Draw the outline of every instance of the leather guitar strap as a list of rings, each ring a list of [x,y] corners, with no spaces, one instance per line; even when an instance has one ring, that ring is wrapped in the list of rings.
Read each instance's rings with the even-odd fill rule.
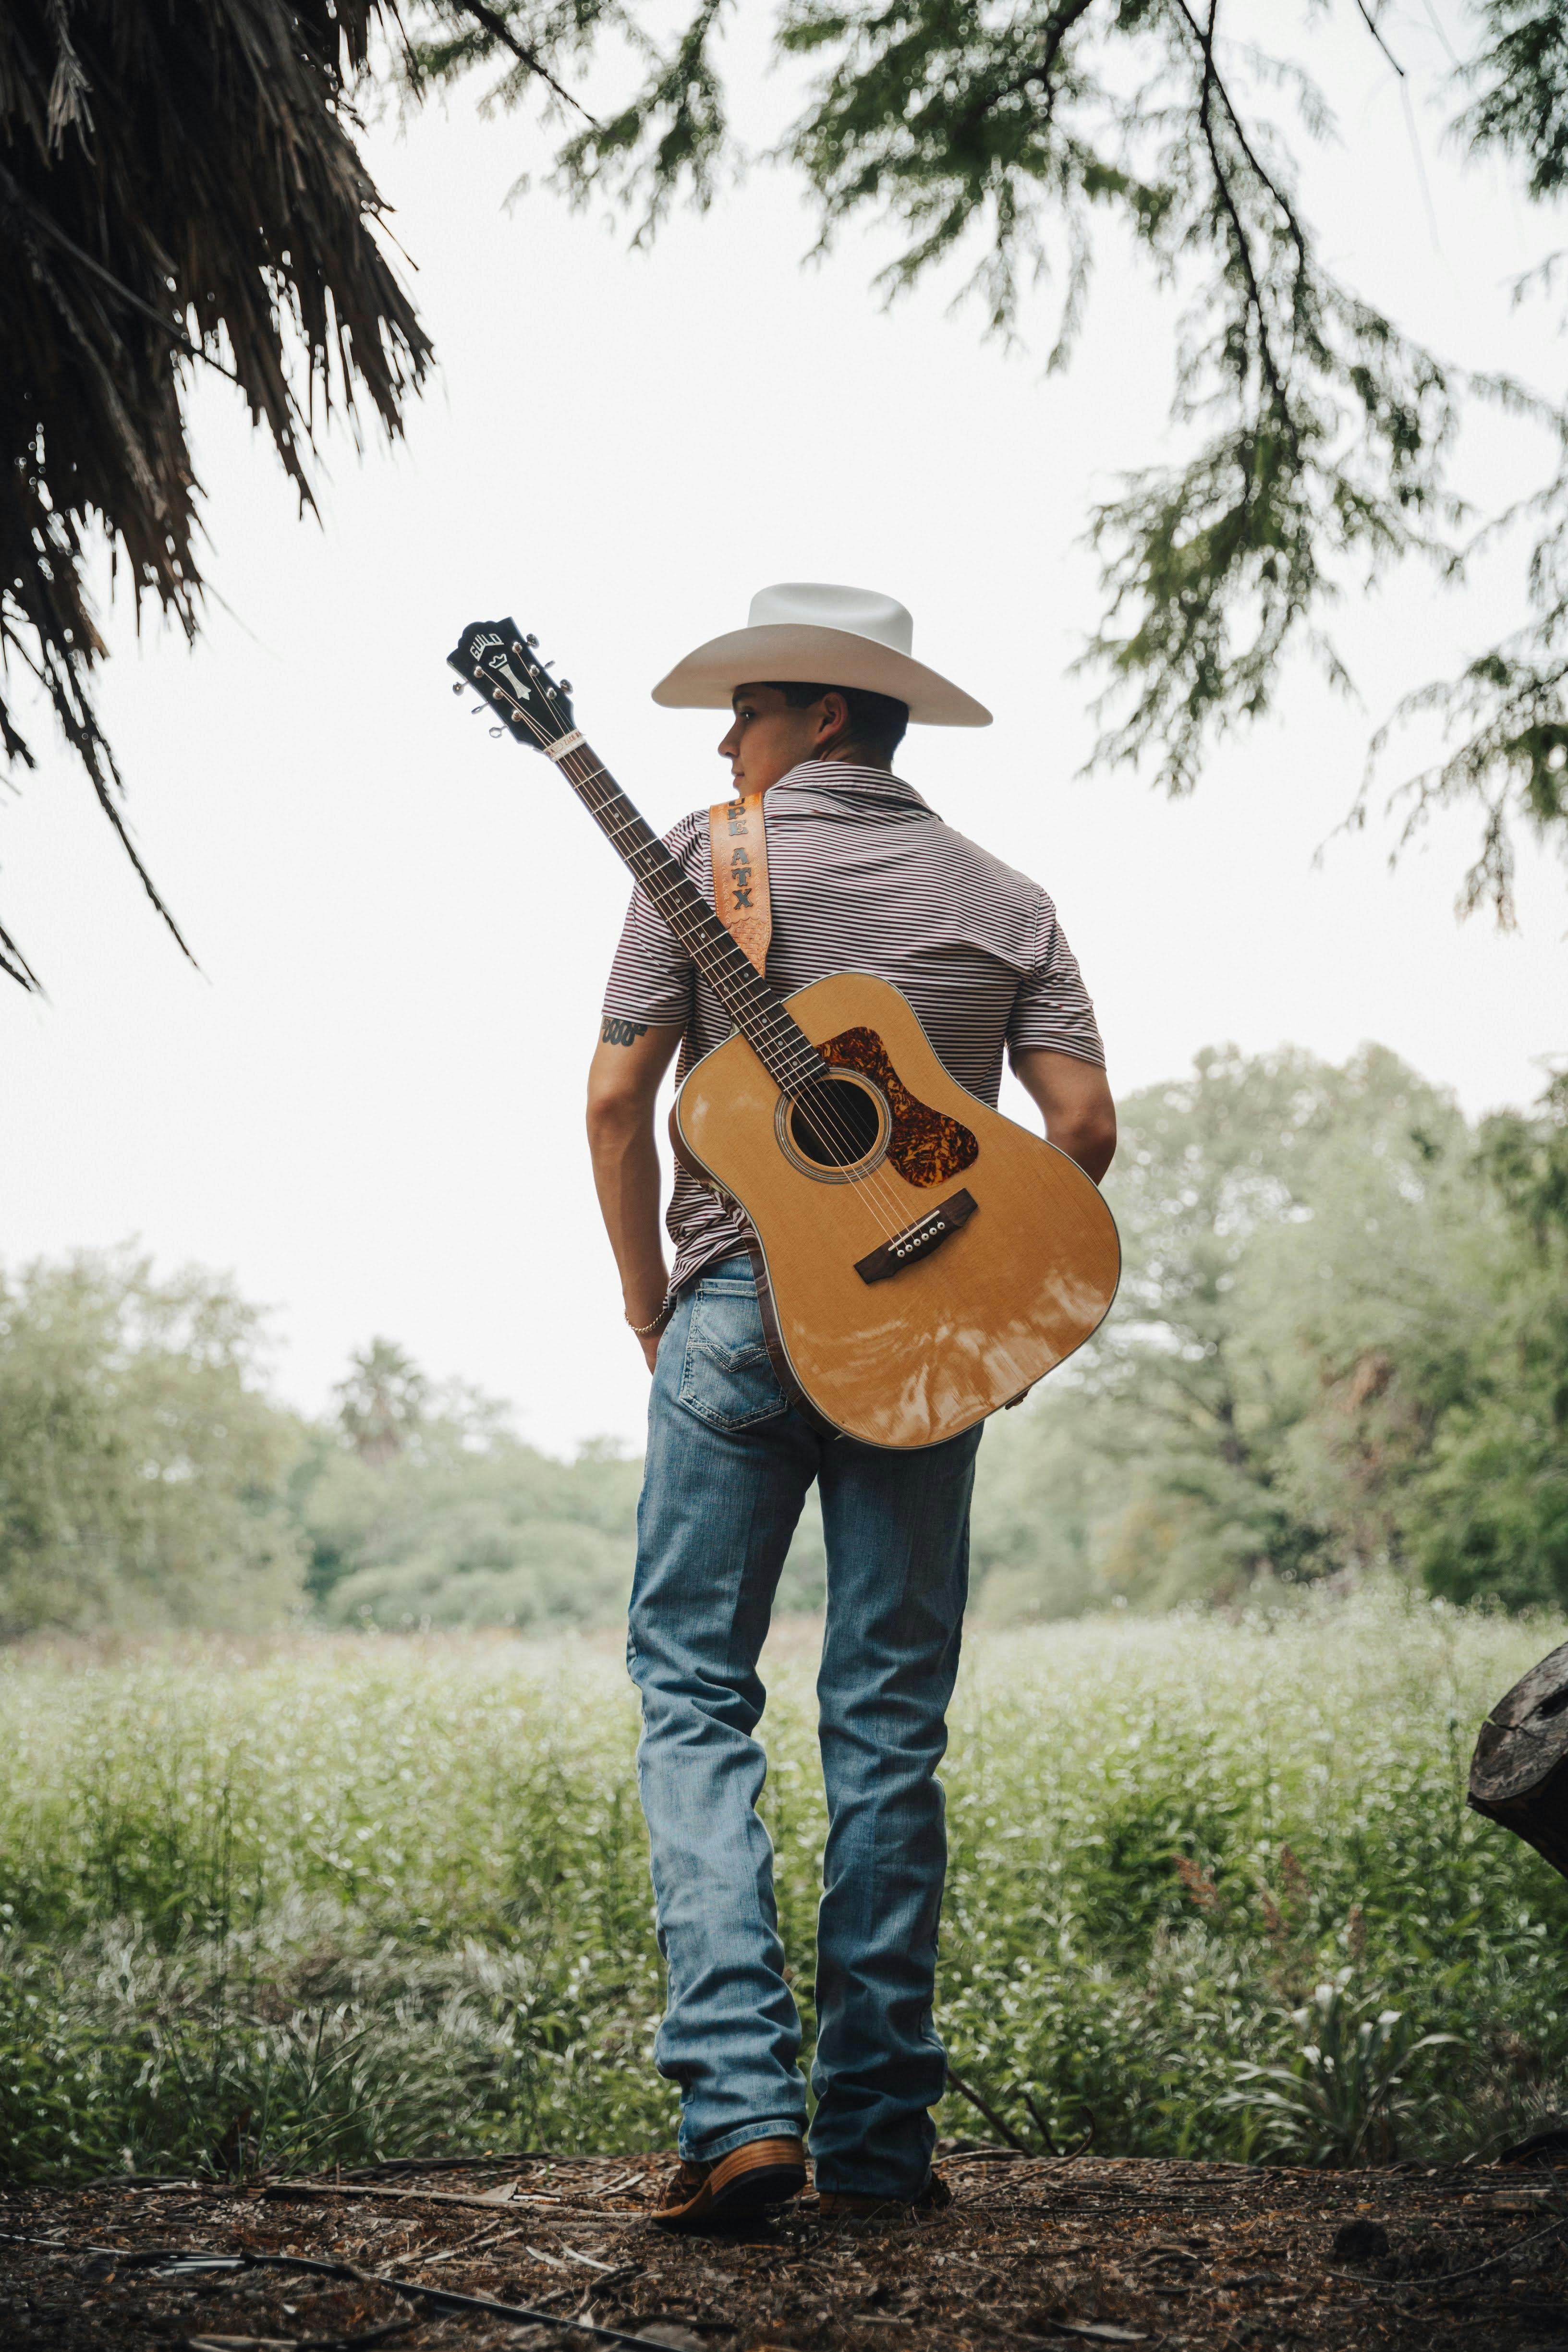
[[[711,806],[709,815],[716,912],[758,972],[763,974],[772,929],[763,795],[757,793]]]
[[[710,806],[710,829],[716,912],[759,973],[763,974],[773,926],[763,793]],[[771,1279],[760,1243],[752,1231],[745,1245],[752,1261],[768,1352],[781,1385],[795,1409],[825,1440],[836,1440],[841,1433],[819,1413],[799,1385],[784,1346],[772,1295]]]

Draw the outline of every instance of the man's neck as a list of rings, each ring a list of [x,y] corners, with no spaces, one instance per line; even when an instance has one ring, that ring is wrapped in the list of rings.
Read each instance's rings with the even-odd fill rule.
[[[891,762],[886,756],[860,746],[846,745],[810,754],[762,788],[764,797],[810,765],[846,764],[891,776],[894,772]]]
[[[772,790],[805,766],[815,764],[850,764],[889,775],[893,773],[891,761],[885,756],[861,746],[848,744],[814,753],[763,789],[764,793]]]
[[[889,775],[892,772],[891,761],[887,756],[854,743],[847,743],[816,755],[820,761],[846,763],[876,770]]]

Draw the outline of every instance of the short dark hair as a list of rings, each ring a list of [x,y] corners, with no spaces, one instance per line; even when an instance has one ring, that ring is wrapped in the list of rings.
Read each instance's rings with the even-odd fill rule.
[[[841,694],[847,707],[851,740],[889,759],[903,740],[909,722],[909,706],[896,698],[866,689],[805,682],[767,681],[783,694],[789,708],[806,709],[831,692]]]

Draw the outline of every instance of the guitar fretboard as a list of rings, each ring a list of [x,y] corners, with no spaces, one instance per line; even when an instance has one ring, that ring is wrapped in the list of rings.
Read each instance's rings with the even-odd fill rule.
[[[556,762],[649,899],[717,993],[728,1013],[783,1092],[795,1092],[824,1072],[821,1058],[766,979],[758,971],[593,751],[585,742]]]

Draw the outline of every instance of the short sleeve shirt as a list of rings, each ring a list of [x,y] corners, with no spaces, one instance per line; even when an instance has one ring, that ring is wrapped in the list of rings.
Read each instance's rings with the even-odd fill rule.
[[[910,785],[881,770],[820,761],[801,765],[768,791],[764,803],[773,928],[765,973],[783,996],[844,970],[868,971],[896,985],[910,1001],[942,1065],[963,1087],[994,1107],[1005,1055],[1045,1047],[1103,1066],[1104,1055],[1090,1000],[1049,898],[1038,885],[945,824]],[[641,890],[634,893],[603,1004],[605,1020],[683,1030],[678,1077],[734,1031],[721,1001]],[[678,1168],[667,1223],[677,1253],[670,1287],[682,1288],[708,1265],[744,1248],[751,1234],[744,1215]],[[708,810],[691,812],[667,835],[665,846],[710,906],[713,897]]]

